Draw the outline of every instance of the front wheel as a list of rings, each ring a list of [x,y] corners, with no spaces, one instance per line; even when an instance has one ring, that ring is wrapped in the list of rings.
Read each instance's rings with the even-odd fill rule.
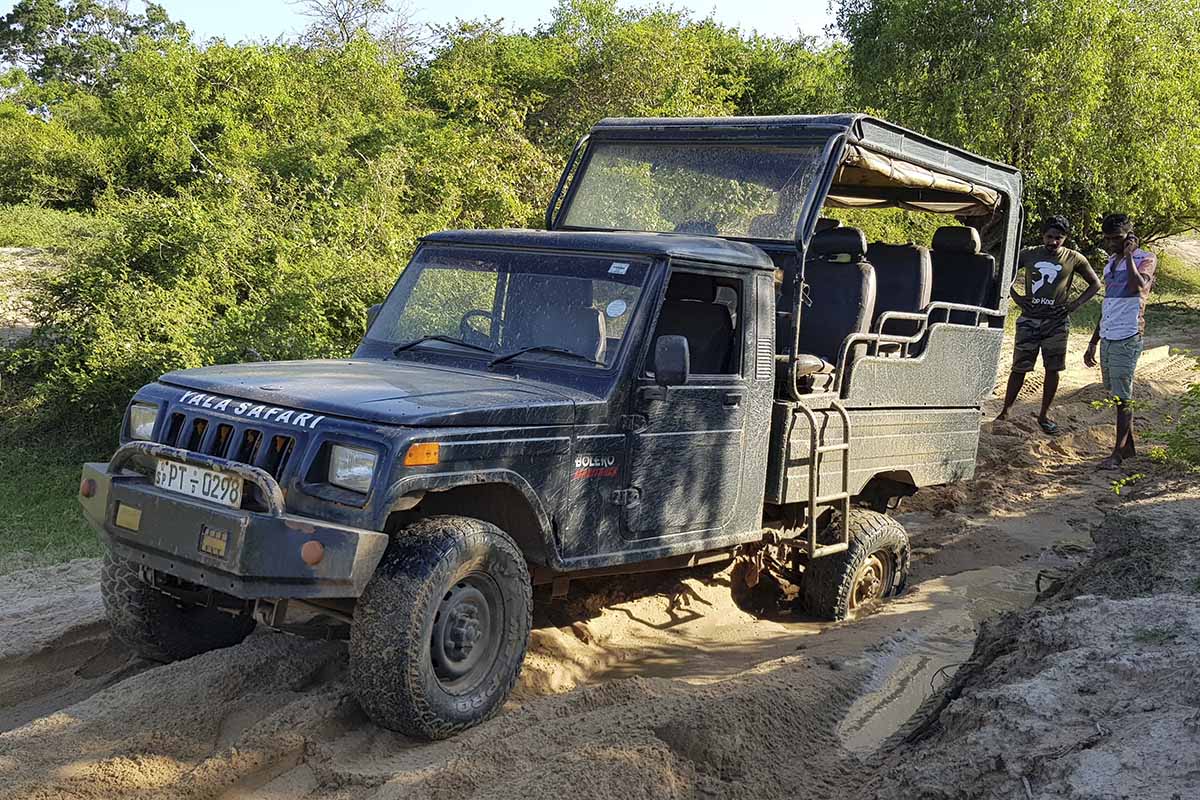
[[[116,637],[134,649],[141,657],[160,662],[168,662],[185,659],[208,651],[232,646],[241,642],[255,627],[255,620],[247,614],[232,614],[213,607],[190,605],[164,594],[141,579],[138,568],[134,563],[107,553],[104,559],[101,576],[101,594],[111,628]]]
[[[518,679],[528,642],[532,620],[532,589],[525,560],[516,544],[494,525],[470,518],[442,516],[420,520],[396,535],[355,607],[350,643],[351,684],[363,709],[378,725],[423,739],[444,739],[496,714]]]
[[[899,522],[884,514],[864,509],[851,509],[849,521],[850,542],[847,551],[815,559],[806,567],[801,583],[804,609],[809,613],[825,619],[844,620],[855,618],[902,592],[907,581],[911,549],[907,533]],[[840,521],[835,513],[829,524],[828,532],[836,531]]]

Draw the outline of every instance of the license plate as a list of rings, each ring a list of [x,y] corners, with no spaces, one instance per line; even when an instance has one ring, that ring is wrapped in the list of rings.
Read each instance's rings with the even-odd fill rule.
[[[240,507],[243,490],[243,479],[214,470],[167,460],[158,460],[154,477],[154,486],[167,490],[221,504],[233,508]]]

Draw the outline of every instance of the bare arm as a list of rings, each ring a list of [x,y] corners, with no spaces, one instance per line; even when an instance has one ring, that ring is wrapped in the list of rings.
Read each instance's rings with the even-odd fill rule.
[[[1100,319],[1098,319],[1087,348],[1083,357],[1083,360],[1086,366],[1093,368],[1097,365],[1096,358],[1096,353],[1100,337]]]
[[[1066,311],[1068,314],[1072,314],[1094,297],[1099,291],[1101,287],[1100,281],[1091,266],[1085,261],[1077,271],[1083,277],[1087,284],[1083,292],[1073,301],[1067,304]]]
[[[1130,282],[1134,285],[1140,294],[1144,294],[1148,291],[1150,283],[1150,279],[1139,271],[1136,264],[1134,256],[1138,243],[1136,239],[1126,241],[1123,258],[1127,261]]]
[[[1016,288],[1023,276],[1022,270],[1018,268],[1009,289],[1010,296],[1016,305],[1023,311],[1030,311],[1030,304],[1027,297],[1019,293]]]

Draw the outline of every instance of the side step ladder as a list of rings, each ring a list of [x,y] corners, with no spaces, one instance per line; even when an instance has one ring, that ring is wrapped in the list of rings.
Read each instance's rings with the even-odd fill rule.
[[[806,528],[803,538],[809,558],[816,558],[834,554],[847,550],[849,545],[849,523],[851,495],[849,490],[851,425],[848,413],[839,400],[832,400],[828,411],[836,411],[841,419],[843,427],[843,438],[841,443],[829,445],[824,443],[824,433],[820,432],[816,417],[813,411],[803,404],[796,404],[810,425],[809,492]],[[818,506],[837,504],[840,511],[841,542],[818,546],[816,521]],[[831,494],[819,495],[820,467],[823,454],[842,451],[841,490]]]

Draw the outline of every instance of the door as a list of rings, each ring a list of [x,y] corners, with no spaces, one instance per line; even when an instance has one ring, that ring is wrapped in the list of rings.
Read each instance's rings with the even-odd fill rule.
[[[626,489],[615,498],[623,508],[623,534],[629,539],[647,539],[704,531],[719,532],[733,517],[741,481],[743,444],[748,392],[743,330],[747,316],[743,305],[747,294],[742,276],[676,267],[672,271],[641,374],[633,391],[627,423],[629,452]],[[652,373],[654,341],[662,335],[681,335],[688,339],[691,369],[686,385],[661,388],[655,384]]]

